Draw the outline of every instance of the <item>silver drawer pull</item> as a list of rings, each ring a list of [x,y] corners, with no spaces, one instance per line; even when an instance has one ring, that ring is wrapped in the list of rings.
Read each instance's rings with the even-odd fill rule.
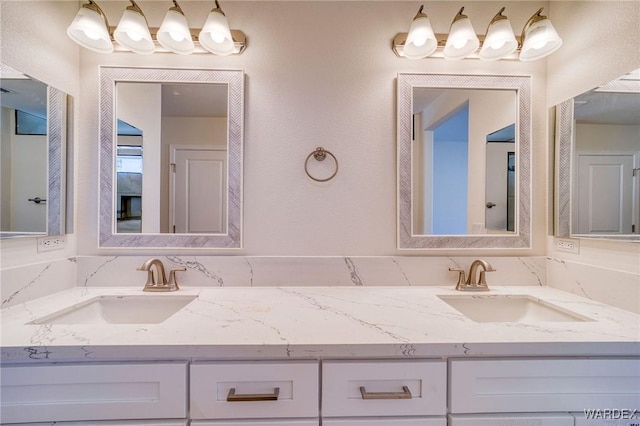
[[[279,387],[275,387],[272,394],[235,394],[235,388],[230,388],[227,397],[227,402],[236,402],[259,401],[277,401],[279,394]]]
[[[407,386],[402,386],[403,392],[367,392],[364,386],[360,386],[360,390],[363,400],[370,399],[411,399],[412,397],[411,392]]]

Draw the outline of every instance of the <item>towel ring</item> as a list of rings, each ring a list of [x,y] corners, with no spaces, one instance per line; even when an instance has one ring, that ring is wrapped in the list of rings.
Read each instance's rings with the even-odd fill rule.
[[[326,150],[322,147],[318,147],[315,151],[311,152],[308,156],[305,161],[305,171],[308,177],[318,182],[325,182],[330,180],[334,178],[338,172],[339,167],[337,159],[330,151]],[[324,161],[327,157],[327,155],[331,156],[335,163],[335,169],[333,173],[329,177],[325,178],[317,178],[311,175],[308,169],[308,163],[312,156],[318,161]]]

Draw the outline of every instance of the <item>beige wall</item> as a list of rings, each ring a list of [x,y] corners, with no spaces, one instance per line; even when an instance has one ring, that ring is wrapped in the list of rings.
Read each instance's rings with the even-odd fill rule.
[[[562,35],[564,43],[562,48],[548,59],[548,75],[547,98],[549,107],[573,97],[640,67],[640,1],[607,1],[595,2],[589,1],[577,2],[573,1],[559,2],[550,3],[550,12],[556,30]],[[566,260],[628,272],[640,273],[640,244],[622,243],[581,239],[580,244],[580,254],[577,255],[554,251],[553,238],[548,238],[548,254],[556,259]],[[549,162],[549,168],[554,166]]]
[[[418,7],[416,2],[296,2],[240,2],[224,3],[224,9],[232,28],[241,28],[248,37],[248,48],[242,56],[234,57],[159,55],[146,56],[126,54],[101,55],[83,50],[80,63],[83,105],[80,154],[78,216],[79,253],[83,255],[132,253],[128,250],[98,250],[96,233],[98,212],[95,194],[97,190],[98,72],[100,65],[244,69],[245,74],[244,249],[240,251],[197,251],[201,254],[228,253],[254,255],[386,255],[403,254],[396,249],[396,80],[398,72],[469,73],[483,74],[533,75],[534,249],[490,252],[494,254],[544,255],[546,247],[546,70],[546,62],[521,63],[516,61],[487,63],[474,60],[453,62],[440,59],[410,61],[397,58],[389,48],[396,33],[406,31]],[[334,180],[321,185],[306,178],[303,166],[305,158],[319,145],[334,153],[340,163],[340,171]],[[450,2],[430,2],[428,7],[436,32],[446,32],[460,5]],[[469,2],[465,10],[481,31],[504,2]],[[513,27],[521,28],[532,13],[546,2],[513,2],[508,8]],[[200,26],[210,7],[209,2],[182,2],[182,7],[194,26]],[[151,26],[158,25],[167,6],[163,3],[144,2],[143,7]],[[105,2],[103,7],[111,20],[117,21],[126,1]],[[425,252],[431,255],[447,255],[456,251]],[[145,253],[166,253],[161,250],[146,250]]]

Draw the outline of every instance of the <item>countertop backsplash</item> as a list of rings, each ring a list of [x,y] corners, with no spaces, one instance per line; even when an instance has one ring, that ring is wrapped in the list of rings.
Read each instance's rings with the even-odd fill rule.
[[[442,257],[383,256],[379,257],[277,257],[255,256],[177,256],[156,256],[164,263],[166,271],[185,267],[186,271],[177,273],[179,284],[186,287],[225,287],[316,286],[455,286],[458,273],[449,271],[449,267],[467,270],[476,256]],[[548,286],[634,312],[640,313],[640,275],[621,271],[617,271],[545,257],[499,257],[483,256],[497,271],[486,274],[489,286]],[[3,308],[74,287],[143,286],[146,280],[145,273],[137,270],[143,262],[154,256],[80,256],[1,270],[0,294]]]

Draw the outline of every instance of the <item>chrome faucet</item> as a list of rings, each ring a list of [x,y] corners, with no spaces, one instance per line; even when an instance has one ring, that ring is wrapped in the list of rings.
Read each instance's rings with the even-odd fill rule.
[[[465,271],[461,269],[448,268],[449,270],[459,272],[458,280],[455,289],[459,291],[489,291],[485,276],[486,272],[492,272],[496,270],[485,260],[478,259],[478,260],[473,261],[470,267],[469,274],[465,282]],[[477,279],[476,277],[478,266],[482,268]]]
[[[176,272],[181,271],[186,271],[186,268],[179,268],[170,271],[168,282],[167,280],[164,266],[161,260],[156,258],[153,258],[148,260],[140,267],[136,270],[143,271],[148,271],[147,278],[143,291],[154,292],[161,292],[176,291],[180,289],[176,278]],[[156,284],[156,274],[154,274],[153,265],[157,273],[158,281]]]

